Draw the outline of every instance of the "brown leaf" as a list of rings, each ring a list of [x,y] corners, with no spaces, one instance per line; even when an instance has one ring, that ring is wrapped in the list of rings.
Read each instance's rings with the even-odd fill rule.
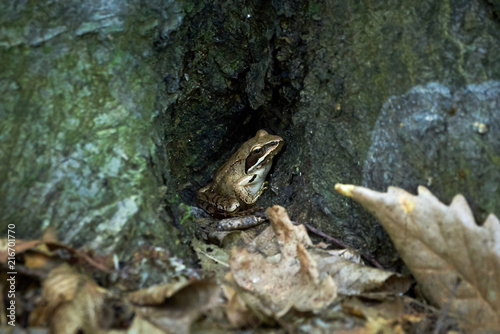
[[[135,316],[131,326],[125,331],[114,331],[111,333],[115,333],[140,334],[165,334],[166,332],[158,328],[144,318],[138,315],[136,316]]]
[[[464,197],[458,194],[449,206],[444,205],[424,187],[418,187],[418,197],[398,188],[390,187],[387,193],[380,193],[361,187],[337,184],[335,189],[341,193],[356,200],[377,217],[389,234],[402,258],[421,286],[422,292],[428,300],[441,307],[450,304],[450,310],[458,315],[468,329],[495,329],[500,327],[500,221],[492,213],[481,227],[476,224],[471,211]]]
[[[308,235],[306,228],[302,225],[293,225],[284,207],[276,205],[265,210],[270,221],[280,247],[281,253],[284,257],[296,257],[296,247],[299,243],[305,246],[312,246],[312,243]]]
[[[129,295],[129,299],[136,304],[154,305],[154,307],[144,306],[137,306],[135,309],[138,314],[149,322],[155,327],[169,333],[181,334],[190,332],[190,328],[192,324],[202,313],[215,306],[218,302],[218,298],[220,290],[219,286],[215,282],[209,281],[196,281],[192,282],[183,282],[176,284],[167,284],[153,287],[135,292]]]
[[[56,241],[49,241],[55,238],[50,228],[47,232],[43,240],[15,240],[15,249],[16,258],[22,254],[26,266],[32,269],[37,268],[41,268],[48,272],[61,263],[60,259],[65,262],[69,261],[69,257],[73,260],[77,260],[85,263],[99,270],[107,272],[111,271],[108,267],[81,251],[75,249],[69,246]],[[0,239],[0,262],[6,262],[8,257],[9,244],[9,239]]]
[[[403,275],[366,266],[355,262],[357,258],[347,259],[335,252],[317,249],[312,253],[318,264],[318,267],[321,272],[331,275],[337,286],[338,293],[345,295],[357,295],[369,292],[375,292],[404,293],[409,289],[411,282],[409,278]]]
[[[25,256],[24,254],[24,259],[26,267],[34,269],[37,268],[44,268],[48,267],[50,260],[50,256],[47,255],[41,252],[26,252]]]
[[[48,316],[48,321],[51,329],[51,333],[92,333],[101,328],[105,328],[109,313],[105,304],[106,290],[98,286],[91,280],[87,277],[77,272],[66,263],[57,267],[50,272],[42,287],[43,302],[38,305],[39,309],[33,312],[33,316]],[[30,323],[34,325],[43,323],[44,319],[36,318],[38,319],[31,318]]]
[[[270,302],[268,296],[259,295],[253,291],[244,289],[238,285],[230,271],[225,278],[225,283],[223,286],[223,291],[228,301],[226,305],[226,314],[231,323],[235,327],[256,327],[260,324],[264,323],[271,326],[275,324],[275,319],[270,315],[274,314],[270,311],[268,305]]]
[[[182,280],[182,281],[173,283],[169,283],[161,285],[157,285],[144,289],[133,292],[128,295],[128,298],[132,303],[140,305],[156,305],[164,303],[166,299],[171,297],[175,293],[186,286],[192,284],[187,280]]]
[[[326,274],[331,276],[336,284],[337,288],[337,292],[346,295],[355,295],[368,292],[381,291],[393,293],[403,293],[407,291],[411,282],[408,277],[395,273],[377,269],[360,264],[361,260],[359,256],[347,250],[324,250],[317,247],[311,247],[308,252],[312,255],[318,267],[318,272],[323,275]],[[278,222],[278,227],[273,223],[256,238],[250,249],[254,249],[268,257],[278,253],[275,249],[285,246],[300,244],[312,245],[303,225],[293,225],[288,217],[285,210],[280,207],[276,207],[269,211],[270,217]],[[278,235],[282,237],[276,242],[277,236],[273,231],[278,229]],[[293,255],[292,248],[284,253]],[[290,234],[286,231],[294,231]]]
[[[271,225],[265,229],[255,238],[248,244],[248,249],[253,252],[259,252],[267,257],[275,255],[280,253],[280,247],[276,240],[276,236]]]
[[[304,226],[293,226],[284,208],[278,206],[274,206],[266,211],[277,238],[281,253],[281,258],[277,261],[273,261],[275,257],[267,258],[257,253],[251,253],[244,249],[234,248],[231,253],[230,264],[232,279],[243,289],[253,292],[259,301],[258,308],[269,316],[281,317],[292,307],[300,311],[317,311],[330,304],[337,296],[335,284],[330,276],[321,279],[316,263],[305,247],[312,245]]]
[[[16,240],[11,240],[11,245],[9,245],[9,241],[6,237],[0,240],[0,262],[7,262],[7,258],[9,257],[8,250],[14,248],[16,256],[28,249],[34,248],[42,243],[38,240],[30,240],[30,241],[18,239]]]
[[[393,321],[403,318],[404,312],[404,303],[400,296],[386,296],[386,298],[380,301],[367,300],[356,297],[347,298],[342,304],[342,308],[348,313],[368,319],[374,319],[381,318]]]
[[[243,293],[237,293],[231,286],[237,285],[232,276],[230,272],[225,276],[226,282],[222,287],[224,294],[228,301],[226,305],[226,314],[230,322],[233,326],[237,328],[246,327],[255,327],[264,321],[263,317],[259,317],[260,314],[257,312],[253,312],[248,306],[243,297]]]

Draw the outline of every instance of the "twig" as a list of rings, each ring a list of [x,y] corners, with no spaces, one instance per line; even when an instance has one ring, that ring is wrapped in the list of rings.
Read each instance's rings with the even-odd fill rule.
[[[434,332],[434,334],[439,334],[441,330],[441,327],[443,327],[445,319],[449,312],[449,310],[454,299],[455,299],[458,288],[461,282],[461,278],[457,278],[457,279],[454,286],[452,291],[451,292],[451,296],[448,300],[444,307],[442,309],[438,318]]]

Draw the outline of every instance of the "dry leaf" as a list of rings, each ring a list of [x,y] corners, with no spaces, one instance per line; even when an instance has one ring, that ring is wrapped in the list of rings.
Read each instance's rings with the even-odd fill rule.
[[[399,294],[407,291],[411,284],[411,280],[407,277],[403,275],[366,266],[355,262],[358,258],[354,257],[351,261],[345,258],[339,253],[317,249],[312,253],[318,264],[319,271],[331,275],[336,284],[338,293],[345,295],[357,295],[369,292],[386,292]]]
[[[23,256],[24,264],[29,268],[34,269],[38,268],[42,269],[47,273],[62,262],[60,261],[68,262],[70,257],[75,260],[85,263],[99,270],[106,272],[112,271],[107,266],[81,251],[75,249],[69,246],[56,241],[49,241],[55,239],[52,229],[47,229],[46,233],[43,240],[16,240],[14,249],[16,257]],[[8,239],[0,239],[0,262],[6,262],[8,257]]]
[[[471,211],[464,197],[458,194],[449,206],[444,205],[424,187],[418,187],[418,197],[398,188],[390,187],[387,193],[381,193],[361,187],[337,184],[335,188],[341,193],[356,200],[376,216],[389,234],[402,258],[421,286],[424,296],[433,303],[441,307],[450,304],[450,311],[457,314],[468,329],[500,329],[500,221],[492,213],[481,227],[476,224]]]
[[[37,247],[37,246],[42,243],[38,240],[28,240],[30,241],[18,239],[14,241],[16,242],[11,241],[11,245],[15,244],[14,248],[16,256],[28,249],[31,249]],[[9,245],[9,240],[6,238],[2,238],[4,239],[0,239],[0,262],[7,262],[8,257],[9,257],[8,253]]]
[[[110,320],[110,313],[105,304],[106,290],[98,286],[91,280],[87,277],[77,272],[66,263],[57,267],[50,272],[42,287],[42,293],[44,301],[37,306],[38,310],[33,312],[33,316],[48,316],[48,321],[51,329],[51,333],[93,333],[102,328],[106,328]],[[38,319],[30,318],[31,325],[39,325],[43,323],[45,319],[37,318]]]
[[[317,245],[309,249],[309,252],[317,263],[319,272],[323,275],[330,275],[336,284],[338,293],[346,295],[355,295],[370,292],[375,292],[404,293],[410,288],[411,280],[406,276],[362,265],[361,256],[345,249],[341,250],[324,250]],[[264,230],[248,247],[249,251],[264,254],[270,262],[272,256],[280,253],[280,248],[276,235],[273,230],[273,225]],[[299,237],[298,241],[287,241],[292,243],[304,240],[306,244],[310,244],[310,240],[304,232],[303,227],[293,226],[292,224],[292,229],[298,232]],[[295,233],[291,233],[292,237]]]
[[[309,247],[313,245],[308,235],[306,228],[302,225],[293,225],[286,211],[283,207],[276,205],[267,209],[266,213],[271,223],[271,227],[275,233],[280,250],[284,257],[294,257],[296,254],[296,246],[299,244]]]
[[[172,333],[176,334],[189,333],[192,323],[204,312],[217,305],[220,291],[219,285],[211,281],[197,281],[193,282],[184,282],[176,284],[167,284],[153,287],[135,292],[129,295],[129,299],[136,304],[155,305],[155,307],[141,306],[137,306],[135,309],[140,316],[152,324],[155,328],[159,328],[167,333]]]
[[[300,311],[317,311],[331,303],[337,297],[335,284],[330,276],[321,279],[315,262],[304,246],[312,245],[304,226],[293,226],[284,208],[276,205],[266,211],[276,236],[281,252],[281,258],[277,264],[257,253],[250,253],[246,250],[234,248],[231,254],[230,263],[232,278],[242,289],[253,292],[259,302],[258,308],[270,316],[281,317],[293,307]]]
[[[226,314],[230,322],[233,326],[237,328],[246,327],[256,327],[261,323],[265,321],[258,312],[254,312],[248,307],[248,303],[245,302],[243,298],[243,293],[237,293],[231,286],[237,285],[232,276],[230,272],[225,277],[227,285],[225,283],[222,287],[224,294],[228,301],[226,305]]]
[[[310,266],[307,262],[311,260],[305,255],[305,251],[301,252],[302,262],[307,264],[303,267],[299,263],[283,260],[276,264],[269,261],[260,254],[249,253],[244,249],[240,250],[234,249],[231,255],[231,272],[238,285],[246,290],[254,292],[261,300],[259,307],[268,315],[280,317],[286,313],[292,307],[302,311],[319,310],[333,301],[336,296],[336,290],[332,278],[328,277],[320,283],[317,271],[307,272]]]
[[[128,295],[128,298],[132,303],[142,305],[158,305],[164,303],[167,298],[169,298],[178,291],[186,286],[190,285],[192,282],[185,280],[181,280],[180,282],[170,283],[165,284],[161,285],[157,285],[144,289],[133,292]]]
[[[248,249],[253,252],[259,252],[267,257],[275,255],[280,253],[280,247],[276,240],[276,236],[271,225],[264,230],[255,238],[248,244]]]
[[[136,316],[135,316],[131,326],[125,331],[111,331],[106,334],[110,334],[114,333],[117,334],[119,333],[128,334],[165,334],[166,332],[154,326],[153,324],[142,317],[138,315]]]
[[[404,301],[398,296],[388,296],[380,301],[376,300],[368,300],[365,298],[351,297],[342,302],[342,308],[347,312],[355,315],[364,317],[366,319],[374,319],[381,318],[392,321],[402,318],[404,314]]]

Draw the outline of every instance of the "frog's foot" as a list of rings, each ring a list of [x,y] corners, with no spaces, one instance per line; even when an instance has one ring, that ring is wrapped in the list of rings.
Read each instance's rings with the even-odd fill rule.
[[[259,196],[261,195],[264,190],[268,189],[269,181],[265,181],[263,184],[263,185],[259,192]]]
[[[264,211],[264,208],[262,207],[251,207],[244,210],[239,211],[234,215],[232,216],[239,217],[253,215],[260,215],[256,214],[260,211]]]

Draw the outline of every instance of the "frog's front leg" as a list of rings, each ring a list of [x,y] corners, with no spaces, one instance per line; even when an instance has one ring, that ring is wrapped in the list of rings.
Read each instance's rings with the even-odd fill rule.
[[[260,182],[254,182],[259,178],[254,175],[247,175],[239,180],[235,187],[235,192],[238,198],[246,204],[251,205],[255,203],[265,189],[264,183]]]

